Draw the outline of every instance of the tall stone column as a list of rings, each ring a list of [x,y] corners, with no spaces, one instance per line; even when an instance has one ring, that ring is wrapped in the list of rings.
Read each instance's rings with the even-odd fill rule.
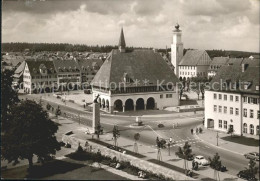
[[[97,127],[100,123],[100,108],[99,103],[93,103],[93,114],[92,129],[92,133],[95,133],[97,129]]]
[[[134,111],[136,111],[136,105],[134,105]]]
[[[146,108],[147,104],[144,104],[144,110],[148,109]]]
[[[123,112],[125,112],[125,105],[123,105]]]

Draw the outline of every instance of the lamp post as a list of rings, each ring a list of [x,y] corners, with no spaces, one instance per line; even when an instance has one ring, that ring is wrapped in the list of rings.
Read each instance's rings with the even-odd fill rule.
[[[217,133],[217,137],[216,135],[217,141],[217,147],[218,145],[218,137],[219,139],[218,130]]]
[[[169,157],[170,155],[170,146],[172,142],[172,137],[170,137],[168,144],[169,152]]]

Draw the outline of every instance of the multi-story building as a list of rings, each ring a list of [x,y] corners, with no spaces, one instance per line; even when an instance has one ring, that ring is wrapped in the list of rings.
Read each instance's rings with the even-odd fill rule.
[[[211,63],[211,59],[205,50],[188,50],[183,57],[178,66],[179,68],[179,78],[182,79],[186,79],[194,77],[207,77],[208,73],[208,68]]]
[[[76,59],[74,58],[63,59],[61,58],[56,58],[58,59],[54,59],[53,62],[55,69],[57,73],[57,81],[59,88],[59,89],[68,90],[68,89],[71,90],[78,89],[81,83],[81,74],[79,65]]]
[[[205,92],[205,119],[204,126],[207,128],[213,128],[216,130],[226,132],[232,126],[234,130],[234,134],[247,136],[248,134],[254,135],[259,134],[259,114],[260,116],[259,107],[260,104],[259,99],[259,59],[252,60],[250,59],[243,59],[240,64],[239,58],[237,63],[232,64],[228,64],[221,67],[213,79],[212,78],[210,89]]]
[[[90,85],[91,82],[102,65],[103,63],[102,59],[97,58],[95,59],[77,59],[80,68],[81,76],[82,83],[88,83]]]
[[[138,50],[128,51],[124,48],[126,47],[123,31],[122,29],[119,44],[119,49],[113,49],[107,58],[94,78],[92,82],[93,100],[98,94],[99,96],[98,102],[100,103],[101,108],[111,113],[114,111],[131,111],[151,109],[162,109],[168,106],[175,106],[179,105],[178,91],[177,87],[178,79],[159,53],[152,50]]]
[[[33,93],[48,92],[52,91],[52,90],[57,82],[57,74],[52,61],[39,60],[35,61],[36,60],[26,60],[25,63],[24,70],[23,74],[24,92],[29,94]]]
[[[208,77],[212,77],[216,75],[216,73],[221,66],[225,65],[228,61],[229,57],[214,57],[209,66],[208,71]]]

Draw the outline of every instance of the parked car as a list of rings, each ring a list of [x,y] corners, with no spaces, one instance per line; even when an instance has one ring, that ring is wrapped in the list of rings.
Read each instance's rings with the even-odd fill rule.
[[[238,177],[246,180],[253,181],[257,181],[257,180],[254,175],[249,174],[248,171],[249,170],[241,170],[243,171],[239,171],[239,173],[237,175]]]
[[[184,156],[178,152],[174,153],[177,154],[175,155],[182,159],[184,159]],[[194,159],[194,155],[190,155],[187,159],[189,161],[193,160]]]
[[[204,166],[209,164],[209,161],[204,158],[203,156],[199,155],[195,157],[194,160],[196,163],[197,161],[199,165],[203,165]]]
[[[245,158],[249,159],[253,159],[254,160],[259,161],[259,153],[255,152],[249,152],[251,153],[244,154]]]

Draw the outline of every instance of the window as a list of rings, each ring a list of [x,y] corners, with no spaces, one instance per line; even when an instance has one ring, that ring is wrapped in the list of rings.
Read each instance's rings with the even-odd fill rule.
[[[259,119],[260,117],[260,111],[258,111],[257,115],[257,119]]]
[[[256,128],[256,134],[259,135],[259,125],[257,125]]]
[[[214,99],[217,99],[217,94],[214,93]]]
[[[251,123],[250,126],[250,134],[252,134],[253,136],[254,132],[254,127]]]
[[[220,93],[219,95],[219,100],[223,99],[222,98],[222,95]]]
[[[251,118],[255,117],[253,116],[254,114],[254,110],[250,110],[250,118]]]
[[[219,120],[219,128],[222,128],[222,120]]]
[[[256,89],[258,92],[259,88],[259,85],[256,85]]]
[[[227,129],[227,121],[224,121],[224,129]]]
[[[222,106],[219,106],[219,113],[223,112],[222,111]]]
[[[235,96],[235,101],[238,102],[239,100],[239,96]]]
[[[247,133],[247,124],[245,122],[243,125],[243,133]]]
[[[224,95],[224,100],[227,101],[227,95]]]
[[[237,107],[235,110],[235,115],[239,115],[239,109]]]
[[[230,107],[230,114],[233,115],[233,107]]]
[[[257,101],[258,103],[257,98],[252,98],[252,103],[254,104],[258,104]]]
[[[243,102],[246,103],[247,103],[247,97],[245,97],[247,96],[243,97]]]
[[[160,98],[162,99],[163,98],[163,94],[160,94]]]
[[[217,112],[217,105],[214,105],[214,112]]]
[[[243,113],[244,117],[247,117],[247,109],[244,109]]]
[[[166,98],[172,98],[172,94],[166,94]]]
[[[225,115],[227,112],[227,108],[228,107],[224,106],[224,111]]]
[[[233,101],[233,95],[230,95],[230,101]]]

